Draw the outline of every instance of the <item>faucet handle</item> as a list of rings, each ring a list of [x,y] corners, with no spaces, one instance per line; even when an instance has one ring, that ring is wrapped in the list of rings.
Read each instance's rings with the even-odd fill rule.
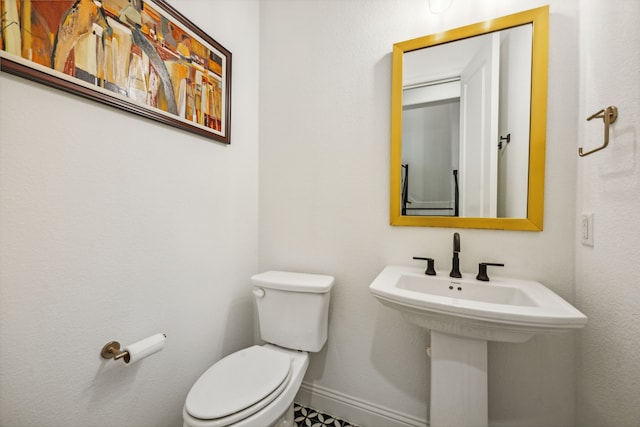
[[[505,265],[502,263],[489,263],[483,262],[479,264],[478,276],[477,274],[476,278],[477,280],[484,281],[489,281],[489,278],[487,274],[487,266],[498,266],[502,267]]]
[[[417,257],[413,257],[413,259],[418,260],[423,260],[427,261],[427,267],[425,271],[426,276],[427,275],[436,275],[436,273],[434,265],[435,262],[433,258]]]

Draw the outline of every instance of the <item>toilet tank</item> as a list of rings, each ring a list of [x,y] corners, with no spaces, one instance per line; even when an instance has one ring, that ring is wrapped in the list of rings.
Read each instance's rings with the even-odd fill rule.
[[[261,338],[265,341],[285,348],[313,352],[319,351],[326,341],[327,337],[330,290],[334,282],[334,277],[325,275],[277,271],[269,271],[252,276],[253,290],[256,300],[260,329]]]

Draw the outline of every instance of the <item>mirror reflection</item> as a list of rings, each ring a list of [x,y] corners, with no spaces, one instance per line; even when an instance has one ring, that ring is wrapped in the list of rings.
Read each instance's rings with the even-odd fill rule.
[[[403,58],[402,171],[402,215],[423,215],[481,217],[526,217],[528,166],[532,29],[531,24],[406,53]]]
[[[544,180],[544,151],[546,127],[546,95],[548,19],[548,7],[543,7],[394,45],[392,99],[391,225],[411,225],[541,230]]]

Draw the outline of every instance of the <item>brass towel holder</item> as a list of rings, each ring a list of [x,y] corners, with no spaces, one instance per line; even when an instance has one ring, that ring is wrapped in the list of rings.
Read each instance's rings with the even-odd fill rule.
[[[618,111],[616,106],[610,106],[597,112],[587,118],[587,122],[595,118],[602,118],[604,123],[604,144],[600,147],[590,151],[584,153],[582,147],[579,148],[578,153],[580,157],[586,156],[601,150],[607,147],[609,142],[609,129],[610,125],[614,123],[618,116]]]

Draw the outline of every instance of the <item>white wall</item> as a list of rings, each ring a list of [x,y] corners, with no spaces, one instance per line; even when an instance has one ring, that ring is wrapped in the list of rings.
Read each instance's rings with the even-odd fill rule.
[[[576,303],[590,319],[588,325],[579,335],[577,389],[577,425],[587,427],[613,426],[618,427],[637,426],[640,418],[640,407],[638,403],[640,330],[639,314],[640,240],[640,177],[638,143],[640,128],[640,45],[640,3],[636,0],[617,0],[610,2],[580,0],[580,106],[578,146],[584,147],[585,151],[599,147],[603,141],[603,122],[600,118],[587,123],[586,117],[609,105],[618,106],[619,116],[611,128],[609,148],[578,160],[577,227],[582,212],[594,213],[594,247],[581,246],[579,232],[576,240]]]
[[[261,3],[260,96],[260,269],[277,268],[331,274],[337,279],[333,293],[328,344],[321,353],[313,355],[305,382],[354,398],[355,405],[392,409],[420,421],[426,418],[429,377],[425,349],[429,342],[428,333],[403,321],[399,314],[378,304],[366,287],[387,263],[414,264],[411,256],[434,256],[440,269],[450,269],[453,231],[462,232],[461,267],[474,272],[479,261],[505,262],[502,274],[540,280],[568,300],[573,300],[575,190],[577,122],[578,57],[577,1],[485,1],[455,0],[449,10],[439,15],[430,14],[425,0],[372,1],[304,1],[272,0]],[[544,231],[540,233],[426,228],[392,227],[388,225],[391,49],[392,43],[546,4],[551,3],[549,90]],[[491,425],[528,426],[572,426],[574,422],[574,338],[572,334],[554,337],[537,337],[525,344],[489,344]]]
[[[258,137],[258,5],[252,1],[174,0],[170,3],[233,53],[232,146],[227,146],[1,72],[0,81],[0,426],[179,426],[183,401],[192,383],[214,360],[253,341],[249,276],[257,271]],[[100,359],[100,348],[111,339],[126,344],[160,331],[168,334],[165,350],[134,365]]]

